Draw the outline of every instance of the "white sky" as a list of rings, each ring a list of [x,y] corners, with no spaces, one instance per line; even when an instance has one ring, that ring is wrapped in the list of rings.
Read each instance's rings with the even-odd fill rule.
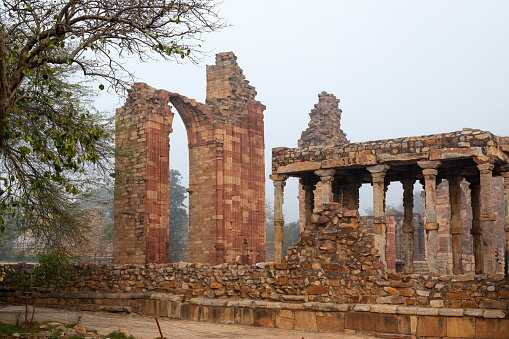
[[[310,113],[321,91],[332,93],[341,100],[340,107],[343,111],[341,126],[352,142],[449,132],[467,127],[487,130],[499,135],[509,136],[509,1],[430,0],[356,1],[329,0],[315,1],[260,0],[254,1],[224,0],[220,13],[232,26],[204,37],[203,49],[211,51],[201,64],[147,63],[129,62],[129,66],[140,80],[154,87],[164,89],[204,102],[206,89],[205,66],[215,63],[214,53],[234,51],[246,77],[258,92],[257,99],[265,105],[266,187],[267,199],[272,200],[273,188],[270,178],[271,148],[280,146],[295,147],[302,131],[307,128]],[[171,166],[182,173],[187,187],[188,169],[187,140],[183,124],[176,113],[171,140]],[[297,180],[289,179],[285,192],[285,220],[292,221],[298,219],[297,194]],[[104,95],[97,102],[98,109],[111,110],[122,105],[116,97]],[[393,183],[388,193],[388,203],[398,205],[402,194]],[[369,187],[363,187],[361,194],[361,212],[372,204]]]

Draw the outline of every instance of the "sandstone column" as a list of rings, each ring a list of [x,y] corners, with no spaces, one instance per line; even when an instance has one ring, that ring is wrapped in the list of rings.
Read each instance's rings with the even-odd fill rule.
[[[390,167],[385,164],[378,165],[367,167],[367,170],[371,172],[373,183],[373,191],[374,213],[375,233],[374,237],[375,247],[378,251],[380,255],[380,260],[387,268],[386,259],[386,232],[385,209],[385,192],[386,190],[384,177],[387,171]]]
[[[482,274],[484,265],[484,257],[483,253],[481,220],[480,197],[480,183],[479,177],[469,177],[468,180],[470,183],[471,200],[472,216],[472,222],[471,233],[473,237],[474,262],[475,268],[475,274]]]
[[[319,176],[322,184],[322,204],[328,204],[332,202],[332,182],[334,179],[335,170],[333,169],[320,169],[322,170],[317,170],[316,169],[315,174]]]
[[[269,178],[273,180],[274,188],[274,237],[275,259],[275,263],[281,263],[283,256],[284,228],[283,206],[284,200],[284,188],[288,175],[278,174],[272,174]]]
[[[304,191],[304,195],[305,223],[305,227],[311,224],[311,219],[314,208],[314,191],[316,187],[315,185],[305,185],[301,178],[301,186]],[[303,232],[303,229],[299,230]]]
[[[451,175],[447,177],[449,184],[449,193],[450,211],[451,215],[450,220],[449,229],[452,240],[453,274],[463,274],[462,259],[462,222],[460,213],[461,201],[461,186],[460,186],[462,178],[457,175]]]
[[[405,258],[404,262],[403,273],[414,273],[413,258],[414,260],[414,234],[415,228],[413,224],[413,197],[414,179],[406,179],[401,181],[403,185],[403,203],[404,209],[403,232],[403,242]]]
[[[427,235],[426,239],[427,243],[426,250],[426,256],[428,264],[428,268],[430,272],[437,273],[438,269],[437,250],[438,252],[438,234],[439,224],[437,223],[436,208],[436,177],[438,173],[437,169],[440,165],[440,161],[419,161],[418,164],[422,169],[425,181],[425,194],[426,216],[425,228]]]
[[[496,218],[493,212],[492,207],[491,195],[492,189],[492,172],[494,165],[488,162],[480,161],[476,158],[474,158],[478,164],[477,166],[480,173],[480,195],[481,217],[483,238],[484,258],[484,273],[495,273],[496,271],[494,239],[494,222]]]
[[[502,175],[504,179],[504,190],[505,210],[505,214],[504,229],[506,236],[506,254],[507,252],[506,259],[506,261],[509,255],[509,164],[501,165]],[[507,262],[506,265],[507,267]]]

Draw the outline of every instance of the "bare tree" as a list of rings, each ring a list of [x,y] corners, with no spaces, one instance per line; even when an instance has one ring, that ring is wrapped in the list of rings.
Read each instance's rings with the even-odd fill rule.
[[[196,62],[200,56],[199,50],[202,34],[220,29],[226,25],[217,13],[218,2],[214,0],[62,0],[2,0],[0,9],[0,231],[6,212],[10,218],[32,216],[31,220],[49,220],[47,225],[53,225],[55,221],[65,220],[65,204],[90,178],[90,173],[106,172],[111,154],[112,126],[100,121],[86,101],[91,90],[78,81],[78,75],[101,80],[100,89],[108,87],[121,93],[134,80],[133,74],[124,66],[125,57],[136,57],[143,61],[155,58],[176,61],[187,58]]]

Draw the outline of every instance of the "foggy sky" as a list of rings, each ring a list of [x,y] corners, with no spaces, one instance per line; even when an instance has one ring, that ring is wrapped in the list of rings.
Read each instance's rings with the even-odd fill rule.
[[[204,102],[206,89],[205,66],[214,63],[214,53],[233,51],[246,77],[258,92],[257,99],[265,105],[266,187],[267,199],[272,200],[273,186],[270,179],[271,149],[278,146],[296,147],[302,131],[306,129],[310,111],[317,102],[320,91],[332,93],[341,100],[340,107],[343,111],[341,125],[349,140],[355,142],[458,131],[466,127],[490,131],[498,135],[509,136],[509,1],[428,0],[424,1],[337,1],[262,0],[252,1],[224,0],[220,13],[232,26],[204,37],[203,49],[210,52],[199,65],[129,61],[128,67],[136,73],[138,80],[157,88],[165,89]],[[171,137],[171,166],[184,174],[184,185],[188,183],[188,155],[185,128],[176,113]],[[297,179],[289,179],[285,191],[284,220],[291,221],[298,219],[297,192]],[[97,102],[97,108],[112,111],[124,103],[115,96],[103,95]],[[391,184],[388,193],[388,203],[398,205],[401,200],[401,192],[396,184]],[[369,185],[361,190],[361,212],[372,205]]]

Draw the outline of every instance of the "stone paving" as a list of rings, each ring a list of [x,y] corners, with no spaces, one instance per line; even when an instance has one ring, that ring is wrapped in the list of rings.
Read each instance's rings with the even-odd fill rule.
[[[332,333],[321,333],[271,328],[262,328],[229,324],[221,324],[176,320],[165,318],[158,318],[164,337],[170,338],[183,338],[187,339],[202,338],[276,338],[285,339],[293,338],[298,339],[302,338],[309,339],[327,338],[350,339],[367,339],[376,337],[362,334]],[[97,330],[99,334],[105,335],[117,330],[122,330],[132,335],[138,339],[152,339],[160,336],[154,317],[147,316],[118,314],[102,312],[84,312],[64,311],[56,309],[36,307],[35,321],[51,321],[72,324],[79,322],[88,330]],[[24,319],[25,306],[19,305],[14,305],[0,304],[0,323],[16,323],[16,317]],[[32,309],[30,305],[29,310],[30,315]]]

